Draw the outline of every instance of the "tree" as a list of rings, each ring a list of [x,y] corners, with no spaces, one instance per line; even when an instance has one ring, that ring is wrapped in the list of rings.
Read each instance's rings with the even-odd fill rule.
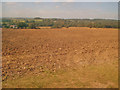
[[[30,23],[28,27],[31,29],[36,29],[36,27],[35,23],[31,23],[31,25]]]
[[[8,25],[4,23],[3,23],[1,27],[6,28],[10,28],[9,25]]]
[[[17,27],[22,29],[27,27],[28,25],[27,24],[23,22],[19,22],[17,25]]]
[[[36,19],[41,19],[43,18],[37,17],[33,18]]]

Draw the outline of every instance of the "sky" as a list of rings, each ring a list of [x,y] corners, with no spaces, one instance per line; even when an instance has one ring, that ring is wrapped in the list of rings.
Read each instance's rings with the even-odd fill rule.
[[[112,2],[114,0],[110,0],[108,1],[112,1],[111,2],[107,2],[108,0],[104,0],[105,2],[76,2],[79,0],[70,0],[68,1],[72,1],[71,2],[67,2],[68,0],[64,0],[65,2],[58,2],[58,0],[52,0],[53,2],[46,2],[51,0],[45,0],[44,1],[45,2],[37,2],[38,1],[38,0],[35,2],[31,2],[34,0],[32,0],[28,2],[15,2],[17,0],[9,0],[9,2],[6,1],[8,0],[4,0],[3,2],[2,0],[2,16],[5,17],[33,17],[50,18],[81,18],[79,19],[87,18],[91,18],[108,19],[117,19],[118,17],[118,4],[117,0],[115,1],[117,2]],[[14,1],[14,2],[10,2],[10,1]],[[41,1],[43,0],[39,0]],[[96,0],[92,0],[94,1]]]
[[[119,0],[0,0],[3,2],[119,2]]]

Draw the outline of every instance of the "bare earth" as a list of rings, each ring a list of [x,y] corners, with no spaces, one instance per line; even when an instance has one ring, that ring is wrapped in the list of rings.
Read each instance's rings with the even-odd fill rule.
[[[3,41],[2,46],[3,51],[2,54],[2,71],[3,87],[8,88],[43,88],[117,88],[118,86],[118,30],[116,29],[110,29],[82,28],[78,28],[72,27],[74,28],[52,29],[28,29],[24,30],[18,29],[3,29],[2,38]]]

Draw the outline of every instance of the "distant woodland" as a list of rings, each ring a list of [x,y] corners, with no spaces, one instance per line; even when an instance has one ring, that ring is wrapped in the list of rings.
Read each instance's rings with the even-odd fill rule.
[[[67,27],[65,28],[74,27],[82,27],[97,28],[118,28],[118,22],[117,20],[105,19],[65,19],[49,18],[41,18],[38,17],[34,18],[2,18],[2,22],[0,26],[0,27],[5,28],[16,28],[20,29],[18,28],[23,29],[40,29],[40,27],[45,27],[58,28]]]

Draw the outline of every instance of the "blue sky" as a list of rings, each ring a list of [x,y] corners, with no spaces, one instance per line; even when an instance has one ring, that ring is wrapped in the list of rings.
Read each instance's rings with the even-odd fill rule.
[[[2,3],[3,12],[3,17],[34,17],[51,18],[95,18],[112,19],[117,19],[118,17],[118,5],[117,1],[115,2],[74,2],[77,1],[79,0],[69,0],[70,1],[72,2],[55,2],[59,0],[52,0],[53,2],[37,2],[38,0],[35,2],[7,2],[7,0],[3,0],[5,1]],[[68,0],[64,0],[64,1],[68,1]],[[107,1],[109,0],[105,0],[103,1]],[[50,1],[48,0],[47,0],[45,1]],[[10,1],[12,0],[8,0]],[[34,0],[30,0],[32,1]],[[43,0],[39,0],[41,1]]]

